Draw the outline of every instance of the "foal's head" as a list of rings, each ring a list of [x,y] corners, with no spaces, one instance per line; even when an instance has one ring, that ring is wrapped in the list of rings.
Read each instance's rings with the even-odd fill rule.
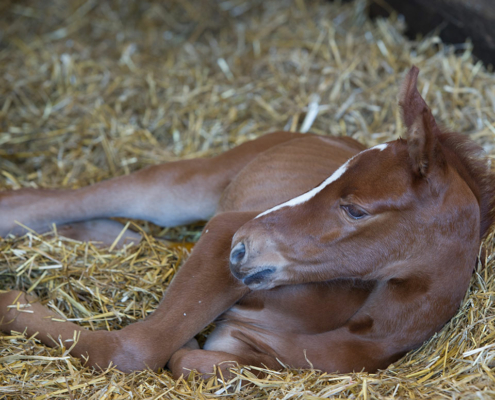
[[[330,280],[343,277],[379,280],[399,279],[413,275],[419,279],[433,279],[452,275],[452,285],[466,288],[478,253],[480,240],[486,233],[494,218],[493,212],[495,183],[487,168],[485,161],[479,158],[480,149],[462,135],[440,131],[431,112],[416,88],[418,69],[413,67],[408,74],[400,92],[399,101],[407,131],[407,140],[400,139],[365,150],[349,160],[320,185],[304,194],[262,213],[239,229],[233,239],[231,258],[231,272],[252,289],[267,289],[281,285]]]

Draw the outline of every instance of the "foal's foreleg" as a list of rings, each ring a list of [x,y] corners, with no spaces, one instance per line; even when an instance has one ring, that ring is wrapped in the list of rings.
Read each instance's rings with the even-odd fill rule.
[[[23,294],[19,300],[15,298],[18,294],[7,293],[0,296],[0,330],[8,332],[12,329],[19,331],[27,330],[28,336],[38,332],[38,336],[46,345],[53,345],[52,337],[63,341],[72,340],[75,331],[79,340],[70,353],[75,356],[89,357],[89,365],[105,368],[112,362],[122,371],[142,370],[148,367],[155,370],[166,365],[172,354],[246,294],[250,290],[232,276],[229,269],[229,256],[232,236],[239,227],[256,215],[256,213],[224,213],[215,217],[208,223],[202,236],[189,258],[176,275],[156,311],[146,320],[132,324],[119,331],[89,331],[69,322],[57,322],[52,319],[55,315],[39,304],[35,304],[28,308],[24,308],[23,304],[34,299],[26,299]],[[27,314],[22,310],[35,311]]]
[[[209,351],[197,349],[182,348],[173,354],[167,366],[171,371],[175,380],[183,376],[188,376],[192,370],[196,370],[203,379],[208,379],[216,373],[219,378],[230,379],[234,376],[228,369],[241,365],[253,365],[245,358],[224,352],[216,351]]]
[[[122,371],[140,370],[147,367],[156,369],[165,365],[173,353],[183,346],[206,326],[228,309],[249,292],[248,288],[230,274],[229,259],[232,237],[236,230],[246,222],[254,217],[257,213],[247,212],[241,213],[234,212],[217,215],[207,224],[203,234],[186,263],[181,268],[173,280],[157,310],[148,318],[143,321],[130,325],[118,332],[120,347],[119,354],[112,359]]]
[[[99,331],[91,332],[76,324],[66,321],[60,316],[41,304],[37,298],[19,291],[12,291],[0,294],[0,331],[8,333],[12,331],[23,332],[29,337],[34,336],[43,343],[51,347],[62,344],[67,348],[72,348],[71,354],[81,356],[91,355],[91,364],[106,367],[116,344],[116,338],[109,331]]]
[[[219,377],[227,380],[232,378],[236,375],[229,370],[238,366],[248,366],[261,367],[275,369],[280,369],[281,365],[276,358],[264,353],[256,351],[251,348],[242,350],[233,354],[228,352],[222,351],[203,350],[188,344],[174,353],[168,363],[168,367],[171,371],[174,378],[177,379],[181,376],[187,377],[192,370],[196,370],[204,380],[215,374]],[[262,373],[256,370],[251,371],[261,377]]]

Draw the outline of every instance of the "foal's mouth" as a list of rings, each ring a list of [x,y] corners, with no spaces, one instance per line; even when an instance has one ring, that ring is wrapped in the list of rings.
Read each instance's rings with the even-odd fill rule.
[[[248,286],[255,286],[259,285],[265,281],[267,277],[271,275],[275,272],[275,268],[273,267],[269,267],[264,269],[263,269],[256,272],[247,276],[242,280],[245,285]]]

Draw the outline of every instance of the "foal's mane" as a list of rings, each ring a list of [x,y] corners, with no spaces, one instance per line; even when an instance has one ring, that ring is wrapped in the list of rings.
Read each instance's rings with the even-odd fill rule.
[[[453,166],[468,185],[476,197],[480,206],[480,238],[484,239],[495,222],[495,175],[490,166],[482,148],[466,136],[458,133],[450,132],[440,132],[437,137],[443,149],[447,150],[446,155]],[[450,158],[448,153],[453,156]]]

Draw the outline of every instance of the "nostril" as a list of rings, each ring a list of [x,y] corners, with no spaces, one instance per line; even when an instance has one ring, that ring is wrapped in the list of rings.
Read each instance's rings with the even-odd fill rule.
[[[241,242],[239,242],[232,250],[230,256],[230,261],[232,265],[237,265],[242,261],[245,256],[246,252],[245,245]]]

